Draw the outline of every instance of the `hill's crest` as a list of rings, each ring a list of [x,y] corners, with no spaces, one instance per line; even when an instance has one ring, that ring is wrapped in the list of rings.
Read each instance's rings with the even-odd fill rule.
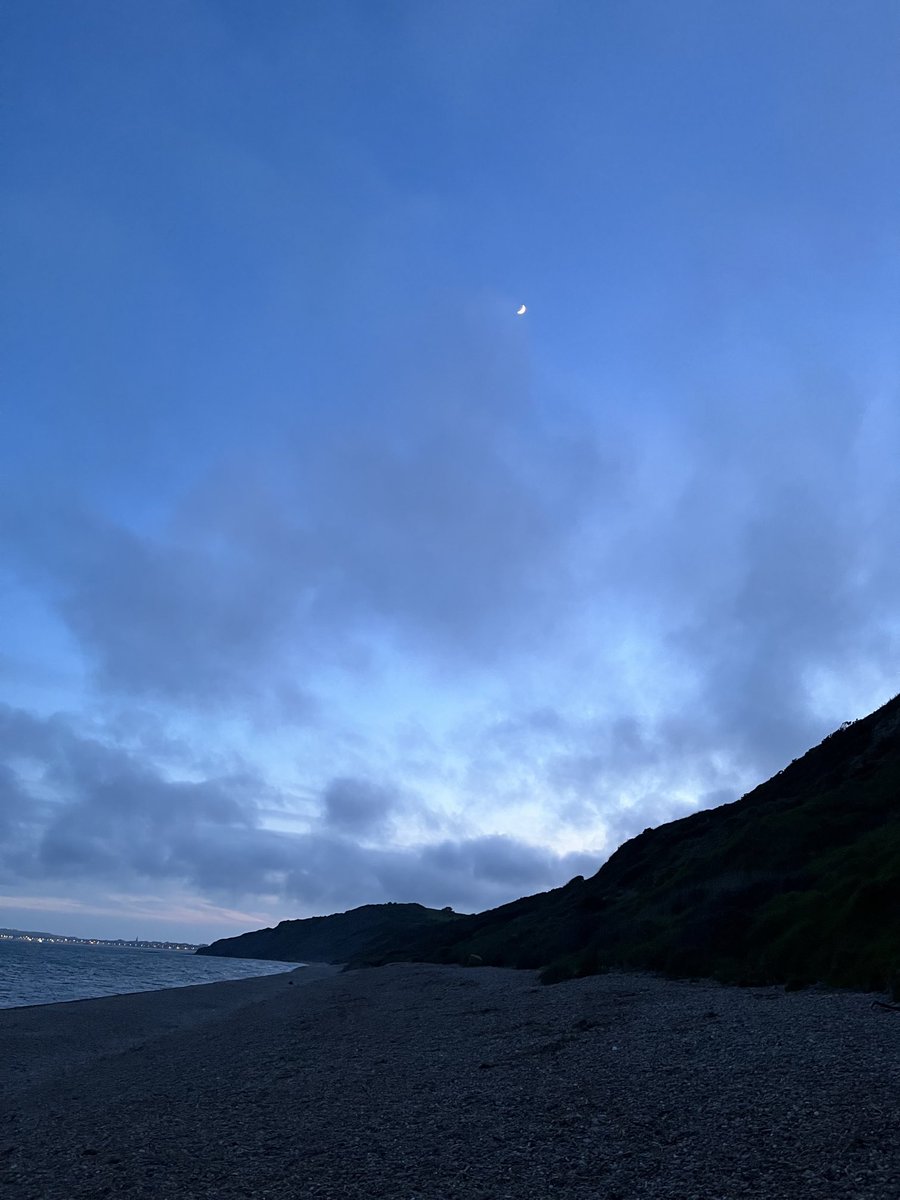
[[[734,803],[697,813],[644,832],[621,846],[591,879],[577,877],[563,887],[467,917],[411,905],[378,905],[328,918],[289,923],[212,946],[206,953],[239,953],[216,947],[240,945],[242,956],[269,957],[283,926],[304,927],[303,950],[288,956],[375,965],[405,959],[542,968],[547,982],[619,967],[658,970],[672,975],[713,976],[729,982],[806,984],[816,982],[880,989],[900,982],[900,699],[899,695],[871,715],[843,726],[800,758]]]
[[[441,925],[459,918],[451,909],[435,910],[416,904],[387,903],[368,905],[334,915],[283,921],[273,928],[267,928],[216,941],[198,951],[202,955],[263,959],[292,962],[307,961],[341,963],[365,953],[372,955],[389,953],[393,946],[414,931],[424,932],[436,925]]]

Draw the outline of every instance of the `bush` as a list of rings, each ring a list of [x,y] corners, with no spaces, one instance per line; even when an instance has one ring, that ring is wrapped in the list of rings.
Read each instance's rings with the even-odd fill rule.
[[[542,984],[550,985],[568,981],[576,978],[576,967],[571,959],[565,958],[550,964],[540,973],[539,979]]]

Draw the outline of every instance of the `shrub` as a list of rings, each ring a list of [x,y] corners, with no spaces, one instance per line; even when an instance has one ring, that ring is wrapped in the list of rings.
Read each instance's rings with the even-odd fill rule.
[[[542,984],[550,985],[568,981],[576,978],[576,966],[570,958],[565,958],[550,964],[540,973],[539,979]]]

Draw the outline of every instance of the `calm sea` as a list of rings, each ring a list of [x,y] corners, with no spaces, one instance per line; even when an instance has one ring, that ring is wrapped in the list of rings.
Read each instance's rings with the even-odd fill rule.
[[[200,957],[184,952],[144,950],[128,948],[23,942],[0,940],[0,1008],[5,1008],[177,987],[284,972],[295,969],[300,964],[244,959]]]

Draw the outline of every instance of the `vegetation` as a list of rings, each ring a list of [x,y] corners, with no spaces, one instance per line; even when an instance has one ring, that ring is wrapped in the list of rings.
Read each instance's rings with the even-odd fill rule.
[[[591,879],[577,877],[563,887],[469,917],[410,904],[370,905],[333,916],[282,922],[279,926],[220,941],[198,953],[299,961],[349,962],[357,966],[409,960],[541,968],[544,982],[557,982],[617,967],[656,970],[673,976],[710,977],[738,984],[782,983],[795,989],[815,982],[888,991],[900,999],[900,695],[872,715],[842,727],[774,777],[734,803],[648,830],[621,846]]]
[[[284,921],[274,928],[267,928],[220,940],[197,951],[200,955],[248,958],[293,962],[344,962],[364,952],[376,956],[385,954],[402,938],[418,931],[426,931],[461,918],[450,909],[434,910],[415,904],[388,903],[364,906],[336,915]]]
[[[619,848],[591,879],[576,878],[564,887],[479,914],[405,929],[390,947],[369,945],[354,956],[357,964],[407,959],[463,963],[476,955],[486,964],[544,969],[541,978],[550,983],[615,967],[651,969],[675,976],[711,977],[742,984],[782,983],[795,988],[818,982],[876,990],[900,991],[900,695],[872,715],[842,727],[809,752],[737,802],[647,830]]]

